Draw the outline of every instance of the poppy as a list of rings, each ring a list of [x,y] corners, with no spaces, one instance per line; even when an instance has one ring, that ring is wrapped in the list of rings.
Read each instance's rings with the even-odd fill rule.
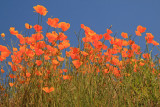
[[[47,24],[52,27],[57,28],[58,26],[59,19],[57,18],[52,18],[54,19],[48,18]]]
[[[70,80],[71,78],[71,76],[67,75],[63,75],[63,79],[66,80]]]
[[[34,11],[38,13],[41,15],[45,16],[46,15],[48,11],[47,10],[44,6],[40,5],[39,5],[32,7],[36,10]]]
[[[2,68],[1,71],[1,73],[4,73],[5,72]]]
[[[9,84],[11,88],[14,84],[15,83],[9,83]]]
[[[12,78],[16,78],[16,76],[12,74],[10,74],[9,77]]]
[[[69,71],[67,69],[63,69],[64,73],[65,72]]]
[[[73,62],[72,60],[73,65],[77,68],[79,68],[82,64],[82,62],[78,60],[74,60]]]
[[[65,22],[61,22],[57,25],[59,26],[57,27],[62,29],[62,31],[66,31],[70,28],[70,24]]]
[[[152,44],[156,46],[160,44],[156,41],[154,40],[153,40],[152,39]]]
[[[25,28],[27,29],[31,29],[32,27],[32,25],[30,25],[27,23],[25,23]]]
[[[58,34],[54,31],[51,33],[47,33],[46,36],[47,37],[49,42],[53,42],[53,41],[57,40]]]
[[[145,32],[146,28],[141,26],[140,24],[137,28],[137,32],[138,31],[141,33]]]
[[[41,89],[47,93],[49,93],[55,90],[54,89],[53,87],[49,88],[47,87],[45,87]]]
[[[35,32],[41,32],[42,28],[42,26],[41,26],[37,24],[32,27],[37,31]]]
[[[32,34],[32,39],[33,37],[35,41],[41,40],[45,37],[40,33],[35,33],[37,34]]]
[[[5,37],[5,34],[3,33],[1,33],[1,37]]]
[[[147,36],[144,38],[146,39],[147,43],[152,43],[154,36],[150,33],[146,33]]]
[[[64,58],[59,56],[57,56],[58,60],[60,61],[64,61]]]
[[[30,73],[26,73],[26,77],[30,77],[32,75]]]
[[[42,63],[42,61],[40,60],[36,60],[37,67],[38,65],[39,67]]]
[[[141,33],[139,31],[135,31],[135,33],[137,36],[141,36]]]
[[[123,32],[122,31],[121,36],[124,38],[128,38],[128,34]]]
[[[17,35],[18,33],[19,32],[14,30],[16,29],[14,27],[10,27],[10,29],[9,30],[12,35]]]
[[[56,60],[52,60],[52,64],[56,65],[60,63]]]

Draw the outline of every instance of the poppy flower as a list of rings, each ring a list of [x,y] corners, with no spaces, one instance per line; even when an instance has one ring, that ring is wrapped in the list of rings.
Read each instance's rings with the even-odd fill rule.
[[[60,61],[64,61],[64,58],[59,56],[57,56],[58,60]]]
[[[154,40],[153,40],[152,39],[152,44],[156,46],[160,44],[156,41]]]
[[[49,93],[55,90],[54,89],[53,87],[49,88],[47,87],[45,87],[41,89],[47,93]]]
[[[39,67],[42,63],[42,61],[40,60],[36,60],[37,67],[38,65]]]
[[[18,49],[13,47],[13,52],[19,51],[18,50]]]
[[[64,73],[65,72],[69,71],[67,69],[63,69]]]
[[[5,34],[3,33],[1,33],[1,37],[5,37]]]
[[[66,31],[70,28],[70,24],[65,22],[61,22],[57,25],[59,26],[57,27],[62,29],[62,31]]]
[[[42,26],[41,26],[37,24],[32,27],[37,31],[35,32],[41,32],[42,28]]]
[[[109,73],[109,70],[108,69],[104,69],[104,73]]]
[[[10,74],[9,77],[12,78],[16,78],[16,76],[12,74]]]
[[[137,32],[138,31],[141,33],[145,32],[146,28],[141,26],[140,24],[137,28]]]
[[[30,25],[27,23],[25,23],[25,28],[27,29],[31,29],[32,27],[32,25]]]
[[[111,36],[107,33],[103,34],[103,35],[105,39],[106,40],[110,40],[111,38]]]
[[[2,68],[1,71],[1,73],[4,73],[5,72]]]
[[[48,55],[44,55],[44,59],[47,60],[51,59],[50,58]]]
[[[58,26],[59,19],[57,18],[52,18],[54,19],[48,18],[47,24],[52,27],[57,28]]]
[[[46,37],[47,37],[49,42],[52,42],[56,40],[58,36],[58,34],[54,31],[51,33],[46,33]]]
[[[37,70],[35,73],[37,76],[41,76],[43,74],[41,72]]]
[[[41,49],[37,49],[36,47],[35,51],[37,56],[38,55],[39,56],[43,54],[45,52]]]
[[[45,37],[40,33],[35,33],[37,34],[32,34],[32,39],[33,37],[35,41],[41,40]]]
[[[109,34],[114,33],[109,29],[107,29],[107,33]]]
[[[36,10],[34,11],[38,13],[41,15],[45,16],[46,15],[48,11],[47,10],[44,6],[40,5],[39,5],[32,7]]]
[[[141,56],[143,56],[143,58],[149,59],[150,55],[151,54],[145,53]]]
[[[146,33],[147,36],[144,38],[146,39],[147,43],[152,43],[154,36],[150,33]]]
[[[56,60],[52,60],[52,64],[57,65],[60,63]]]
[[[137,36],[141,36],[141,33],[139,31],[135,31],[135,33]]]
[[[9,84],[11,88],[14,84],[15,83],[9,83]]]
[[[86,57],[88,55],[89,55],[87,52],[83,51],[81,51],[81,54]]]
[[[121,36],[124,38],[128,38],[128,34],[123,32],[122,31]]]
[[[82,64],[82,62],[78,60],[74,60],[73,62],[72,60],[73,65],[77,68],[79,68]]]
[[[67,75],[63,75],[63,79],[66,80],[70,80],[71,78],[71,76]]]
[[[26,77],[30,77],[32,75],[30,73],[26,73]]]
[[[10,27],[10,29],[9,30],[12,35],[17,35],[18,33],[19,32],[14,30],[16,29],[14,27]]]

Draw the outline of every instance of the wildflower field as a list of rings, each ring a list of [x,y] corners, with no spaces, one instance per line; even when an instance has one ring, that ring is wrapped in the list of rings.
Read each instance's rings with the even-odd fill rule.
[[[37,24],[35,25],[25,23],[25,31],[20,33],[16,28],[10,27],[9,31],[11,37],[16,36],[18,42],[12,42],[12,46],[8,45],[9,41],[5,39],[5,32],[0,34],[3,41],[0,45],[0,99],[0,107],[72,107],[94,107],[100,106],[104,107],[129,106],[139,106],[156,107],[160,106],[160,49],[159,44],[151,33],[145,32],[147,28],[143,26],[139,25],[134,29],[136,34],[130,35],[125,32],[121,32],[121,39],[117,37],[116,33],[112,32],[112,26],[106,28],[106,33],[102,34],[97,34],[90,28],[82,24],[80,25],[85,35],[77,35],[78,45],[77,47],[72,47],[65,33],[70,27],[69,23],[60,21],[58,18],[48,18],[48,20],[42,20],[48,12],[46,8],[41,5],[33,6],[34,11],[38,16]],[[142,52],[140,44],[140,39],[145,41],[146,49]],[[48,25],[47,31],[45,31],[41,21]],[[152,53],[153,48],[156,48],[158,53]],[[139,38],[139,41],[134,41],[135,38]]]

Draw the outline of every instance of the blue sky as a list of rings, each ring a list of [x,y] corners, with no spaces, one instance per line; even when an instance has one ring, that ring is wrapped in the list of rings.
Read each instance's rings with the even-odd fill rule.
[[[77,40],[75,35],[74,32],[79,32],[81,23],[82,24],[84,24],[89,27],[93,30],[98,34],[102,34],[106,33],[106,29],[111,25],[112,25],[112,30],[114,34],[112,36],[117,32],[117,37],[120,37],[121,32],[125,32],[129,34],[130,35],[135,35],[136,26],[141,25],[147,28],[146,32],[151,33],[155,36],[155,40],[160,43],[160,0],[3,0],[0,4],[0,33],[5,33],[6,35],[6,39],[10,38],[9,33],[9,28],[11,27],[15,27],[19,32],[24,30],[24,24],[27,23],[33,25],[37,24],[37,19],[38,19],[37,15],[34,11],[33,6],[40,5],[42,5],[46,7],[48,11],[47,15],[43,18],[43,25],[47,25],[46,22],[49,17],[53,16],[53,18],[59,18],[61,22],[65,22],[70,23],[71,26],[69,30],[65,33],[68,37],[69,41],[70,39],[71,46],[76,46]],[[145,45],[145,38],[144,40],[145,32],[141,38],[141,41],[140,46],[144,47]],[[153,52],[158,53],[157,49],[155,47]],[[44,32],[46,28],[44,28]]]

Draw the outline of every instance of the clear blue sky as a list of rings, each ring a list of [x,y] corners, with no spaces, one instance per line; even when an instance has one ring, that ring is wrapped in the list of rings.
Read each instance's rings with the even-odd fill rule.
[[[98,34],[104,34],[109,26],[112,25],[112,29],[111,29],[115,34],[117,31],[117,37],[120,37],[121,32],[125,32],[131,35],[131,34],[135,35],[136,26],[141,25],[147,28],[146,32],[151,33],[155,36],[155,40],[160,43],[160,0],[1,0],[0,7],[0,33],[6,33],[6,39],[8,34],[9,36],[9,28],[11,27],[15,27],[19,32],[23,30],[24,30],[24,24],[27,23],[33,25],[37,24],[37,16],[35,12],[32,11],[34,11],[33,6],[40,5],[42,5],[46,7],[48,11],[47,15],[43,18],[43,25],[46,25],[47,18],[51,17],[52,16],[55,18],[59,18],[61,23],[61,21],[62,21],[70,23],[71,26],[69,30],[65,33],[68,37],[69,41],[70,39],[71,46],[76,46],[76,40],[77,40],[75,36],[74,31],[78,32],[80,29],[80,24],[84,24],[89,27],[93,30]],[[145,44],[144,39],[145,34],[143,34],[140,45],[145,47],[144,42]],[[154,52],[158,53],[157,49],[155,48],[154,47]]]

